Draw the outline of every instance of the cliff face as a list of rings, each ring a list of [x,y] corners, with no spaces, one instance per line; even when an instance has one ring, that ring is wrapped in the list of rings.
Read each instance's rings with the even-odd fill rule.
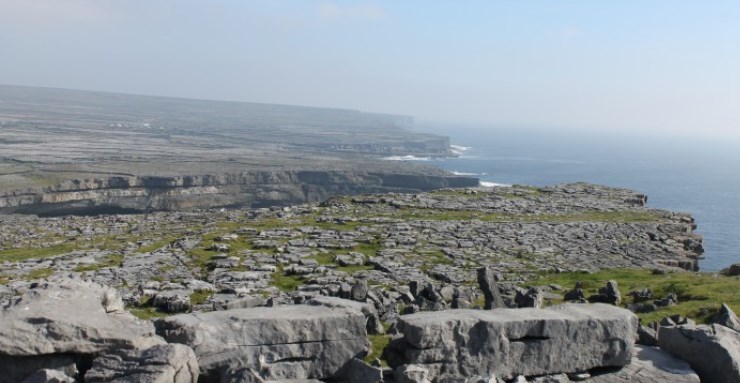
[[[143,176],[127,177],[112,177],[70,180],[42,190],[31,190],[10,192],[0,195],[0,213],[19,213],[45,215],[84,214],[98,214],[102,213],[186,210],[225,206],[246,206],[257,207],[275,205],[289,205],[322,201],[332,196],[368,193],[401,192],[417,192],[449,187],[478,186],[478,179],[467,177],[399,174],[347,171],[248,171],[250,172],[164,177]]]

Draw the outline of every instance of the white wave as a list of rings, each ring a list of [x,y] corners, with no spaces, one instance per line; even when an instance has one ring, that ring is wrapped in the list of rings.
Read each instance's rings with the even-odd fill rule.
[[[454,171],[453,169],[452,174],[453,174],[457,176],[481,176],[486,174],[484,173],[476,173],[464,172]]]
[[[481,187],[510,187],[513,185],[509,184],[496,183],[492,182],[480,181],[479,183]]]
[[[398,161],[429,161],[432,159],[429,157],[418,157],[411,155],[406,155],[402,156],[391,156],[382,158],[383,160]]]
[[[450,145],[450,148],[453,150],[463,151],[467,151],[472,149],[472,147],[463,146],[457,145]]]
[[[461,155],[473,148],[471,147],[462,146],[456,145],[450,145],[450,151],[455,155]]]

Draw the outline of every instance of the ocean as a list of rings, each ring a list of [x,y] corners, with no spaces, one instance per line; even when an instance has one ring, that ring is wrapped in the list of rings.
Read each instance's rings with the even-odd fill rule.
[[[449,136],[460,157],[444,159],[422,159],[426,162],[460,174],[476,175],[485,183],[510,184],[524,184],[541,186],[580,181],[638,190],[648,195],[648,206],[676,211],[688,212],[696,219],[698,226],[697,232],[703,236],[705,252],[699,268],[704,271],[716,271],[740,261],[740,142],[707,138],[671,137],[628,134],[602,134],[539,130],[479,129],[419,128],[421,130]]]

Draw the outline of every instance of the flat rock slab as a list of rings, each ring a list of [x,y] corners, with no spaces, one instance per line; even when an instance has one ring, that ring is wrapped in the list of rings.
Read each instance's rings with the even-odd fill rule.
[[[333,308],[318,306],[297,305],[278,307],[264,307],[203,313],[183,314],[157,320],[155,324],[158,334],[162,335],[168,342],[185,344],[193,348],[198,359],[203,381],[218,381],[228,368],[242,367],[258,371],[263,378],[271,380],[290,379],[324,379],[337,376],[353,357],[363,354],[367,349],[366,319],[362,312],[349,308]]]
[[[519,375],[532,376],[583,371],[598,367],[614,367],[623,366],[630,362],[637,325],[637,319],[631,311],[604,304],[566,304],[540,309],[454,310],[438,312],[425,312],[399,317],[398,328],[403,337],[393,342],[389,363],[394,367],[410,364],[422,366],[428,370],[430,380],[449,377],[495,376],[508,380]]]
[[[689,363],[698,374],[702,382],[725,383],[740,383],[740,333],[723,326],[714,324],[707,326],[694,326],[688,325],[672,327],[660,327],[658,339],[660,348],[665,351]]]
[[[77,280],[70,280],[62,283],[43,285],[31,290],[0,313],[0,356],[35,356],[53,354],[96,354],[110,349],[127,348],[145,348],[164,341],[155,335],[155,329],[149,321],[143,321],[123,311],[123,305],[115,290],[94,283]]]
[[[642,383],[700,383],[700,379],[687,362],[678,359],[663,351],[657,348],[639,345],[635,345],[631,362],[619,371],[613,373],[595,376],[587,380],[586,383],[633,383],[637,382]]]

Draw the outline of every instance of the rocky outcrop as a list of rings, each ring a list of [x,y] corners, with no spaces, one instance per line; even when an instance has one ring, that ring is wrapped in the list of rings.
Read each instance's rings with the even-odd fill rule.
[[[95,283],[78,280],[66,280],[56,283],[37,286],[12,302],[0,312],[0,382],[43,381],[71,382],[76,381],[99,382],[105,381],[128,382],[196,383],[198,376],[198,367],[192,350],[182,345],[167,345],[163,339],[156,335],[151,322],[139,320],[124,310],[122,300],[115,290]]]
[[[69,180],[45,189],[7,192],[0,196],[0,213],[31,213],[41,215],[114,213],[119,212],[170,211],[227,206],[251,206],[288,205],[322,201],[332,196],[368,193],[401,192],[418,192],[450,187],[478,186],[478,179],[471,177],[341,171],[308,171],[257,171],[189,176],[156,177],[152,176],[112,177]]]
[[[121,299],[114,290],[94,283],[72,280],[59,284],[49,284],[38,287],[12,302],[11,306],[0,312],[0,356],[25,357],[43,355],[92,355],[114,348],[146,348],[158,343],[164,343],[162,339],[155,336],[154,328],[150,322],[139,320],[123,310]]]
[[[407,365],[416,365],[427,369],[429,381],[446,377],[466,377],[483,376],[510,379],[519,375],[530,376],[583,371],[599,367],[613,367],[624,366],[630,361],[638,319],[629,311],[612,306],[600,304],[588,305],[567,304],[544,309],[531,309],[457,310],[419,313],[401,317],[396,325],[403,337],[393,342],[388,363],[397,368]]]
[[[347,308],[333,308],[318,306],[295,305],[282,307],[243,309],[206,313],[183,314],[156,320],[157,332],[169,342],[185,344],[193,348],[198,359],[202,375],[201,380],[207,382],[219,382],[229,369],[241,368],[257,372],[263,379],[325,379],[340,376],[346,372],[342,370],[354,357],[362,355],[367,349],[366,318],[361,312]]]
[[[707,326],[694,326],[690,325],[676,326],[665,326],[659,328],[658,341],[661,349],[683,360],[687,361],[698,374],[702,382],[725,383],[736,383],[740,381],[740,334],[736,331],[720,325],[715,324]]]

